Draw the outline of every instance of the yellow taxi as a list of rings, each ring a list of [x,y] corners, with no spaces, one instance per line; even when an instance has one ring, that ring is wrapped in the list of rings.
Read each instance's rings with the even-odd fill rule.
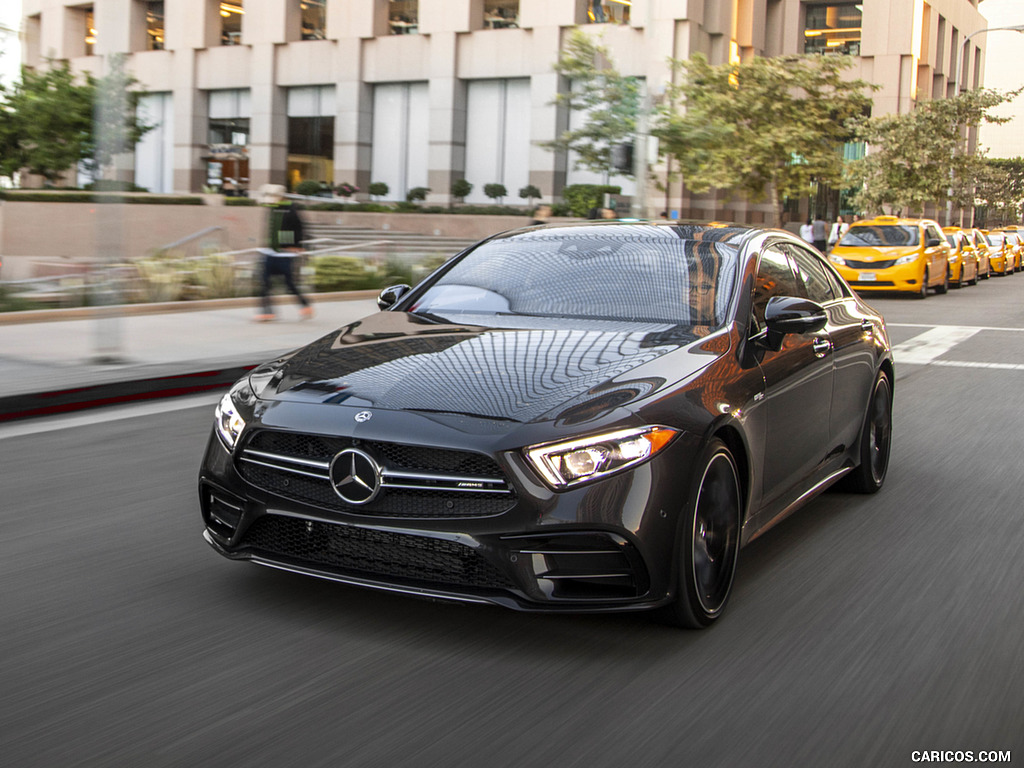
[[[1021,271],[1022,265],[1022,258],[1024,258],[1024,236],[1015,225],[999,228],[998,232],[1002,233],[1007,250],[1012,256],[1013,265],[1011,269],[1015,272]]]
[[[960,227],[950,226],[941,229],[951,249],[949,260],[951,287],[960,288],[966,285],[976,285],[978,280],[978,259],[974,243]]]
[[[1013,260],[1014,256],[1012,244],[1007,241],[1004,233],[998,230],[989,231],[980,230],[989,247],[990,262],[992,274],[1001,276],[1012,275],[1014,270]]]
[[[858,291],[895,291],[911,293],[925,299],[930,287],[938,293],[945,293],[949,288],[951,248],[937,222],[927,219],[913,219],[890,216],[880,216],[873,219],[854,222],[830,252],[828,258],[851,286]]]
[[[966,236],[973,242],[975,251],[978,259],[979,277],[986,280],[990,278],[992,274],[992,270],[990,262],[990,257],[992,250],[987,240],[981,230],[976,228],[973,228],[964,230]]]

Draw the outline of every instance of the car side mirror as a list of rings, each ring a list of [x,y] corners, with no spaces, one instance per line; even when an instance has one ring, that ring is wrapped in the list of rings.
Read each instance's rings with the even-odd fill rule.
[[[377,297],[377,303],[380,310],[385,311],[394,306],[407,292],[411,290],[410,286],[406,284],[398,284],[384,288]]]
[[[942,241],[941,239],[934,237],[929,237],[926,241],[926,247],[933,247],[941,245]]]
[[[785,335],[811,333],[821,329],[829,322],[824,308],[819,304],[808,299],[793,297],[772,297],[767,304],[765,311],[766,330],[759,335],[758,340],[774,351],[780,350]]]

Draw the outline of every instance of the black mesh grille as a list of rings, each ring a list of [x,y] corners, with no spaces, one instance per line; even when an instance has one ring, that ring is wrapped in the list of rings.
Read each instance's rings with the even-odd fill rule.
[[[873,261],[861,261],[844,258],[846,266],[855,269],[885,269],[894,265],[896,260]]]
[[[372,530],[264,514],[248,529],[240,545],[241,549],[285,558],[308,565],[324,566],[356,576],[394,578],[414,582],[487,589],[514,589],[515,585],[471,548],[456,542],[393,532]]]
[[[489,494],[427,489],[419,490],[387,489],[369,504],[356,507],[346,504],[333,490],[327,481],[241,461],[239,471],[250,483],[276,494],[327,509],[361,515],[426,519],[484,517],[502,514],[515,504],[515,496],[509,492]],[[341,450],[355,446],[373,455],[384,468],[400,471],[426,471],[481,478],[504,478],[504,474],[493,458],[477,453],[377,442],[263,430],[255,434],[245,448],[292,457],[328,462]]]

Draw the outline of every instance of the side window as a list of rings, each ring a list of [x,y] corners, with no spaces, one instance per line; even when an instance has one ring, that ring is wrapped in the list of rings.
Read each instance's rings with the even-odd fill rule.
[[[752,305],[752,323],[751,332],[756,333],[765,327],[764,319],[766,304],[773,296],[802,296],[803,292],[797,282],[788,256],[780,247],[772,245],[764,249],[760,255]]]
[[[801,248],[790,245],[789,250],[795,263],[798,279],[804,289],[802,295],[816,302],[823,304],[836,299],[841,296],[829,278],[827,270],[815,256]]]

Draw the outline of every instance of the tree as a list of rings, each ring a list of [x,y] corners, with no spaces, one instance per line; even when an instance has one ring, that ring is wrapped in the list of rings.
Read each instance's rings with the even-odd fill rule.
[[[134,90],[137,80],[124,73],[122,57],[110,57],[111,71],[101,79],[86,74],[85,83],[77,82],[67,62],[50,62],[50,67],[42,72],[23,67],[21,80],[12,86],[2,88],[0,111],[0,144],[3,148],[0,170],[6,175],[23,168],[44,177],[48,185],[54,185],[64,172],[83,161],[98,171],[109,165],[116,154],[131,150],[150,128],[137,118],[136,109],[140,94]]]
[[[484,186],[484,194],[488,197],[497,201],[499,201],[507,195],[507,189],[503,184],[497,183],[491,183]]]
[[[528,203],[532,208],[534,199],[539,199],[542,195],[540,189],[534,185],[530,184],[520,189],[518,194],[520,198],[528,200]]]
[[[977,128],[983,121],[1004,122],[1008,119],[990,115],[991,109],[1015,96],[1019,91],[1004,94],[990,89],[977,89],[944,99],[919,100],[914,109],[908,113],[887,115],[861,120],[856,128],[856,137],[870,145],[865,157],[850,164],[847,174],[848,184],[857,190],[851,202],[863,211],[879,211],[888,207],[898,213],[922,212],[926,203],[948,201],[960,207],[973,206],[975,181],[984,169],[983,153],[964,152],[964,130]]]
[[[554,69],[571,83],[569,90],[557,96],[554,103],[566,106],[569,110],[584,112],[584,123],[580,128],[565,131],[554,141],[542,143],[541,146],[553,151],[574,151],[577,155],[576,164],[598,173],[611,174],[614,170],[612,154],[614,146],[632,138],[636,130],[636,122],[640,107],[640,94],[639,81],[635,78],[622,76],[614,67],[606,48],[578,29],[574,29],[569,35],[564,49]]]
[[[1024,158],[1000,159],[985,158],[983,172],[976,178],[975,205],[983,210],[986,226],[1001,226],[1018,223],[1024,215]]]
[[[451,194],[461,202],[463,202],[465,197],[469,195],[473,189],[473,185],[464,178],[453,181],[451,187]]]
[[[699,193],[715,188],[741,191],[754,201],[771,199],[775,224],[780,226],[783,198],[807,196],[812,180],[837,185],[843,173],[842,144],[851,138],[850,122],[870,107],[868,92],[874,87],[865,81],[843,78],[843,71],[851,66],[851,60],[840,56],[805,55],[768,58],[756,57],[744,63],[713,66],[699,53],[689,60],[672,62],[680,76],[678,84],[671,85],[655,117],[652,133],[661,140],[661,150],[677,161],[689,188]]]

